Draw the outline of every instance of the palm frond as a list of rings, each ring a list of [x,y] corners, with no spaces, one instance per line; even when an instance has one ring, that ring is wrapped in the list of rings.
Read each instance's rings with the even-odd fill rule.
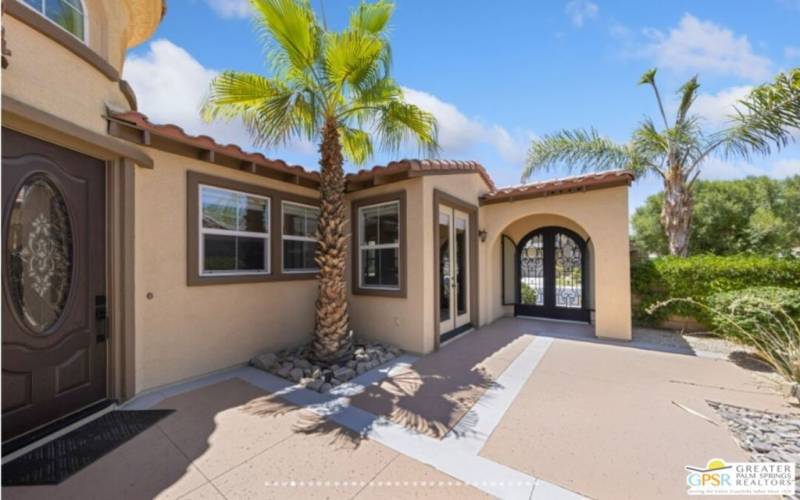
[[[340,138],[344,155],[356,165],[361,165],[374,154],[371,137],[368,133],[360,129],[343,126],[340,129]]]
[[[800,130],[800,68],[795,68],[787,72],[779,74],[772,83],[762,85],[753,89],[745,99],[740,101],[733,119],[733,126],[722,132],[724,151],[727,156],[741,156],[747,158],[753,152],[763,155],[769,155],[773,149],[779,150],[796,141]]]
[[[522,176],[523,182],[530,178],[536,171],[549,169],[559,166],[564,166],[569,170],[582,172],[623,168],[640,168],[630,148],[616,143],[609,139],[601,136],[594,129],[586,130],[579,129],[575,130],[563,130],[533,141],[528,153],[527,161]]]
[[[260,105],[266,100],[284,91],[283,84],[279,81],[271,80],[260,75],[245,72],[225,71],[213,79],[210,85],[209,94],[202,109],[203,116],[208,121],[218,118],[229,119],[236,116],[241,111],[254,108]]]
[[[350,18],[350,28],[355,31],[362,31],[377,35],[383,33],[387,28],[389,19],[390,19],[394,10],[394,4],[384,0],[380,0],[374,3],[361,2],[357,8],[352,11]]]
[[[277,73],[281,73],[289,67],[295,68],[303,72],[312,70],[317,58],[320,48],[322,31],[307,0],[249,0],[261,22],[256,24],[270,45],[268,52],[270,58]]]
[[[393,100],[381,106],[376,111],[375,124],[374,128],[377,138],[380,142],[382,151],[397,152],[404,142],[415,142],[423,154],[427,156],[435,156],[438,152],[438,126],[435,118],[432,114],[421,109],[415,105],[397,100]]]
[[[695,76],[685,83],[679,90],[681,98],[677,114],[676,124],[680,124],[687,119],[689,111],[697,96],[697,91],[700,87],[697,76]]]
[[[346,84],[358,89],[366,80],[379,78],[382,72],[382,53],[384,49],[384,42],[380,38],[368,33],[357,31],[347,31],[340,33],[328,33],[325,39],[325,50],[323,64],[326,79],[339,88],[343,88]]]

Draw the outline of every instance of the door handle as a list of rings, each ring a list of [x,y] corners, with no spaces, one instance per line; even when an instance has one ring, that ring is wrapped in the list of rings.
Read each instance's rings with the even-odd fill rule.
[[[96,342],[99,343],[105,342],[107,338],[107,306],[106,295],[99,295],[95,297],[95,322],[97,334],[96,335]]]

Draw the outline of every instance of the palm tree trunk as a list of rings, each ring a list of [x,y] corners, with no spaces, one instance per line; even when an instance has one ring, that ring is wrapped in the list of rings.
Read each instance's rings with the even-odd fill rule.
[[[684,257],[688,255],[690,231],[693,209],[693,200],[691,189],[684,180],[682,169],[678,168],[670,168],[664,180],[664,196],[661,215],[661,221],[667,236],[670,255]]]
[[[315,259],[320,269],[319,278],[319,291],[315,312],[315,330],[312,342],[312,354],[320,362],[334,363],[349,355],[352,350],[352,334],[348,331],[349,321],[345,274],[347,237],[345,233],[346,215],[344,199],[345,183],[341,145],[339,140],[338,125],[335,119],[328,119],[324,126],[320,148],[321,158],[321,208],[318,227],[318,245]]]

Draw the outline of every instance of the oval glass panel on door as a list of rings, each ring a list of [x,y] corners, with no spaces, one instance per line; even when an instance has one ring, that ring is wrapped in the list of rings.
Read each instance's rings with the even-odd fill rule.
[[[18,316],[30,330],[36,334],[46,333],[62,315],[70,291],[73,252],[71,225],[63,196],[51,180],[44,174],[36,174],[29,177],[19,189],[15,197],[9,219],[7,240],[8,264],[7,273],[12,305]]]

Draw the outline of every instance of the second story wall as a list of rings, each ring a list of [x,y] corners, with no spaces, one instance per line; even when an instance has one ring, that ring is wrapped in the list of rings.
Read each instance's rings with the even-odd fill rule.
[[[3,20],[5,44],[11,55],[7,57],[8,65],[3,71],[3,96],[19,101],[93,131],[106,132],[106,121],[103,117],[106,104],[122,109],[130,109],[130,102],[121,88],[120,77],[127,49],[134,43],[141,41],[154,30],[160,17],[161,0],[83,0],[85,22],[82,28],[74,30],[82,33],[83,40],[21,0],[5,0]],[[156,20],[151,19],[156,11],[159,15]]]

